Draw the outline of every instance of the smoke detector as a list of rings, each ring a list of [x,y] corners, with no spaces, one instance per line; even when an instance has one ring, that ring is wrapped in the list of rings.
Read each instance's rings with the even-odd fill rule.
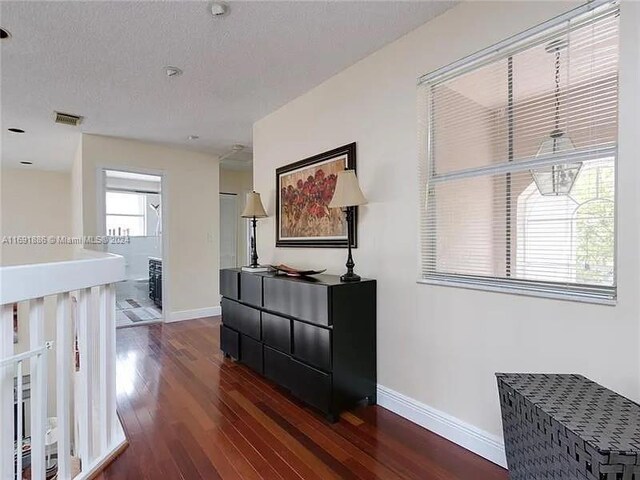
[[[214,17],[221,17],[227,14],[228,12],[228,5],[222,2],[213,2],[211,5],[210,9],[211,13]]]
[[[55,123],[71,126],[78,126],[82,122],[83,118],[82,116],[64,113],[55,111],[57,112],[54,112],[55,116]]]
[[[182,75],[183,71],[180,69],[176,67],[172,66],[166,66],[165,69],[166,76],[170,78],[175,77]]]

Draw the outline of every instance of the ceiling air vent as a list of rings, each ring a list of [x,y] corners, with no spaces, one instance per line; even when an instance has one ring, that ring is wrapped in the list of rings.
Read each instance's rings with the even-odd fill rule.
[[[55,112],[55,123],[57,123],[72,126],[78,126],[84,117],[59,112]]]

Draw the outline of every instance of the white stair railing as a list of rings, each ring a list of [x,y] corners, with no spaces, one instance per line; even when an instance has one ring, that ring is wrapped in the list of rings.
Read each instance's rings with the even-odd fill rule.
[[[24,430],[22,410],[20,407],[24,404],[23,367],[25,361],[31,361],[31,380],[36,379],[30,388],[31,402],[31,436],[33,440],[30,445],[31,450],[30,458],[44,458],[44,435],[41,427],[47,423],[46,408],[46,391],[47,351],[52,349],[52,342],[45,342],[42,346],[20,354],[0,360],[0,368],[9,375],[7,376],[13,384],[11,386],[13,403],[18,406],[17,414],[13,414],[14,422],[6,432],[13,445],[13,438],[17,438],[11,459],[12,475],[19,479],[23,477],[17,473],[23,471],[23,448],[25,444],[22,434]],[[32,467],[32,478],[44,478],[44,462],[36,462]]]
[[[44,480],[46,475],[47,441],[48,417],[57,417],[55,439],[57,454],[57,479],[64,480],[89,478],[127,443],[116,412],[115,292],[114,283],[124,279],[124,261],[122,257],[83,250],[70,260],[50,263],[0,267],[0,480],[23,480],[22,447],[22,429],[23,382],[25,366],[29,367],[30,409],[24,414],[29,416],[31,455],[31,479]],[[28,308],[29,350],[22,353],[14,353],[14,305],[20,302]],[[48,402],[48,383],[55,379],[55,402]],[[45,327],[55,321],[55,329]],[[53,304],[54,308],[46,309],[44,304]]]

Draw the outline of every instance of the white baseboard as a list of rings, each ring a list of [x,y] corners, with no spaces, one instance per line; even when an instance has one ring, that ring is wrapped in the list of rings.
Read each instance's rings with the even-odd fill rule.
[[[221,306],[216,306],[214,307],[209,307],[197,309],[179,311],[170,313],[168,317],[165,321],[167,323],[182,321],[201,318],[206,317],[217,316],[221,315]]]
[[[381,406],[475,453],[496,464],[506,468],[506,460],[504,444],[500,438],[456,418],[382,385],[377,386],[377,403]]]

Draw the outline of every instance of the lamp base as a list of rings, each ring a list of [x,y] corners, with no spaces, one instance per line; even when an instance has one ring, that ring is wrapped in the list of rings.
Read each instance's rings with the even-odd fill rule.
[[[343,282],[356,282],[361,280],[360,276],[352,272],[348,272],[346,273],[340,277],[340,281]]]
[[[259,265],[255,266],[242,266],[241,270],[246,272],[259,273],[268,272],[272,269],[271,268],[270,266],[264,266]]]

